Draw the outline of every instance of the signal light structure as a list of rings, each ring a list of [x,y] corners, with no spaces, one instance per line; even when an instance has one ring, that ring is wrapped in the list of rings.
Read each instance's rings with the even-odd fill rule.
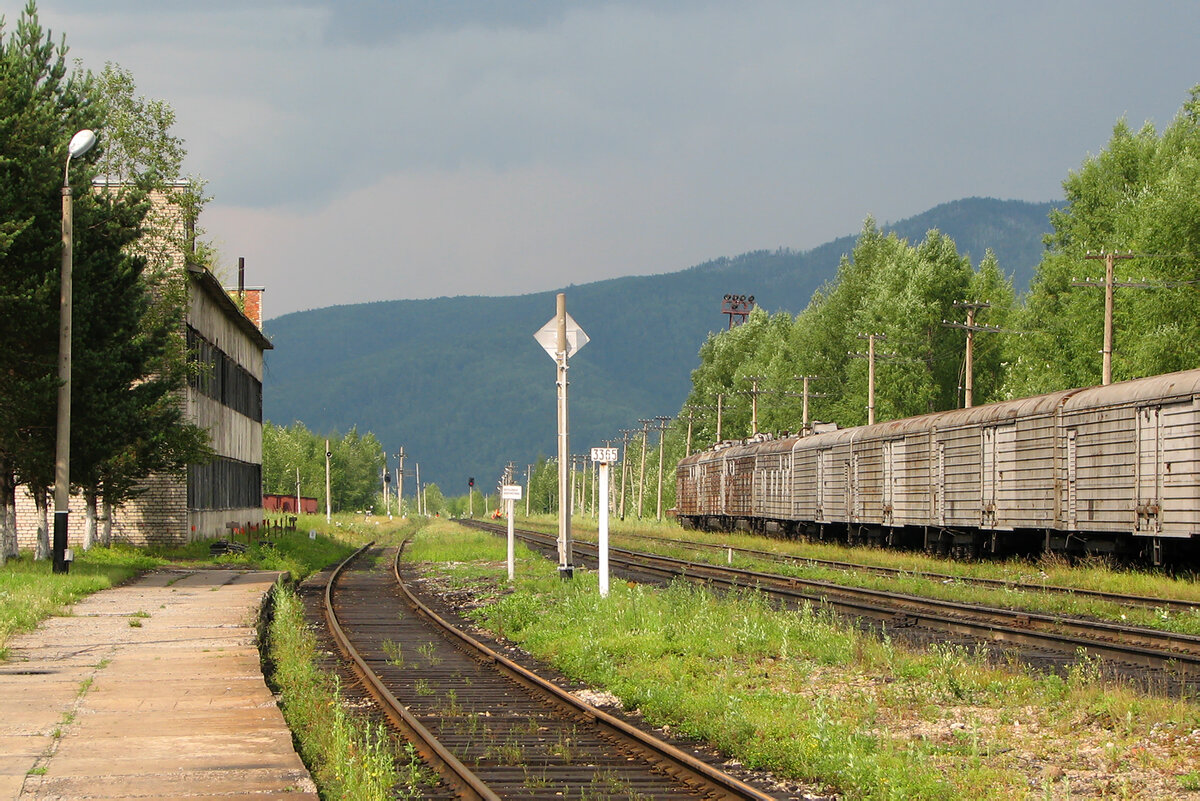
[[[745,323],[750,313],[754,307],[755,299],[753,295],[725,294],[723,300],[721,312],[729,316],[729,329]]]

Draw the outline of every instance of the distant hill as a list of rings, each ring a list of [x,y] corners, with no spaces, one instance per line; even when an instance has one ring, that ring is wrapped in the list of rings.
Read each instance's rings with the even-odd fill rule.
[[[676,413],[687,396],[700,345],[709,333],[727,325],[719,306],[724,293],[752,294],[767,311],[800,312],[820,285],[834,277],[841,256],[852,251],[857,233],[807,251],[759,251],[715,260],[675,273],[612,279],[545,292],[511,297],[463,297],[375,302],[296,312],[267,321],[265,328],[276,349],[267,353],[264,416],[280,425],[302,420],[313,431],[373,431],[391,454],[401,446],[421,467],[422,480],[435,482],[449,494],[465,494],[468,475],[489,490],[509,459],[522,466],[556,450],[554,364],[531,335],[554,315],[556,291],[566,291],[568,311],[592,340],[570,363],[572,451],[582,453],[644,417]],[[949,235],[976,265],[990,247],[1021,290],[1025,289],[1042,252],[1042,238],[1050,229],[1047,216],[1053,204],[974,198],[943,204],[920,215],[881,227],[916,242],[934,227]]]

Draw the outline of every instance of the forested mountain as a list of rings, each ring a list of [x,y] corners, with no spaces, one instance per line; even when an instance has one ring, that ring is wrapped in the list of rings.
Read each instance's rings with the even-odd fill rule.
[[[467,476],[475,476],[479,487],[490,489],[509,459],[522,466],[556,450],[554,364],[531,336],[555,314],[555,291],[511,297],[467,297],[390,301],[333,307],[289,314],[266,322],[266,332],[276,346],[268,355],[264,391],[265,417],[280,425],[302,420],[313,431],[371,431],[393,455],[400,446],[421,466],[422,481],[434,481],[450,494],[465,493]],[[676,413],[691,389],[690,377],[707,334],[728,325],[720,304],[725,293],[754,295],[758,305],[769,311],[801,312],[817,288],[834,277],[841,257],[854,249],[855,234],[807,251],[759,251],[708,262],[679,272],[608,280],[565,288],[568,311],[592,340],[570,363],[572,451],[583,453],[643,418]],[[974,198],[944,204],[907,220],[879,226],[915,243],[934,227],[953,238],[960,252],[977,264],[991,247],[1002,269],[1022,291],[1041,257],[1051,204]]]

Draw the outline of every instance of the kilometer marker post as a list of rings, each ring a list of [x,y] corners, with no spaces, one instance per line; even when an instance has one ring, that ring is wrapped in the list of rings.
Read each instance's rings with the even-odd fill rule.
[[[510,582],[514,581],[515,575],[514,516],[514,502],[522,497],[522,486],[518,484],[506,484],[502,486],[502,499],[506,501],[507,524],[507,562],[508,578]]]
[[[599,475],[598,479],[600,496],[599,501],[598,534],[598,562],[599,590],[601,597],[607,597],[609,593],[608,533],[609,491],[608,468],[610,463],[618,461],[618,450],[614,448],[591,448],[591,460],[599,465]]]

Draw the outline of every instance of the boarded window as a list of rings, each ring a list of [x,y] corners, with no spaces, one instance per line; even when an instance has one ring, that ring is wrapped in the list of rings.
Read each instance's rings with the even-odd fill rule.
[[[248,371],[238,364],[216,345],[208,341],[193,328],[187,326],[187,346],[191,368],[189,376],[189,384],[193,389],[258,422],[262,422],[262,383]]]
[[[193,510],[236,509],[262,506],[262,466],[231,459],[217,458],[205,464],[188,465],[187,498],[188,508]]]

